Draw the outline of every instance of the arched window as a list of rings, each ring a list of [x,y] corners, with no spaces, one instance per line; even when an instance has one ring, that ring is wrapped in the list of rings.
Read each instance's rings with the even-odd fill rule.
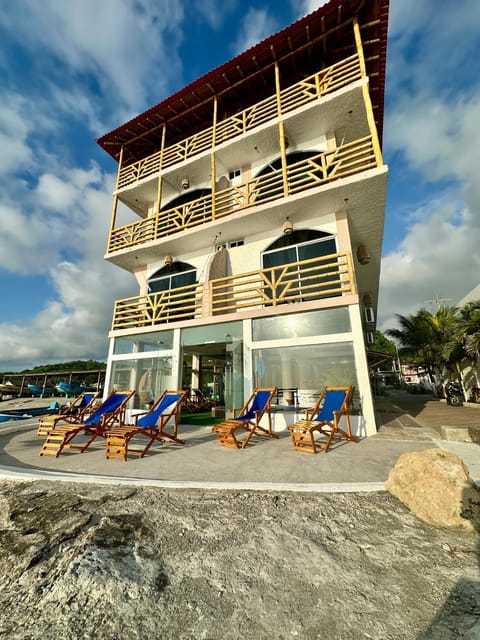
[[[211,194],[211,189],[207,188],[202,189],[196,189],[182,193],[174,198],[163,206],[162,206],[160,210],[163,211],[178,207],[189,202],[199,199],[210,194]]]
[[[166,265],[154,273],[148,280],[148,293],[155,293],[185,286],[196,282],[196,269],[192,265],[179,261],[175,261],[170,265]]]
[[[193,318],[196,312],[196,306],[195,287],[188,285],[196,285],[196,268],[186,263],[177,260],[170,265],[166,265],[154,273],[148,280],[148,292],[154,301],[155,321],[168,322],[179,320],[187,320]]]
[[[284,265],[293,264],[307,260],[337,253],[335,237],[331,234],[321,231],[306,229],[294,230],[291,234],[285,234],[276,239],[262,254],[262,264],[264,269],[282,267],[274,271],[276,278],[282,273],[285,281],[278,284],[274,292],[270,290],[266,293],[273,295],[280,301],[285,294],[290,297],[285,301],[296,301],[309,300],[329,296],[336,296],[340,293],[324,293],[325,288],[330,289],[335,289],[340,277],[334,273],[325,274],[320,267],[309,266],[309,271],[302,275],[301,265],[293,266],[285,273],[283,269]]]
[[[316,156],[321,152],[317,151],[294,151],[286,155],[286,160],[287,166],[291,165],[314,156]],[[261,169],[256,175],[256,177],[267,175],[272,172],[280,170],[282,167],[282,162],[280,157],[274,160]]]
[[[291,234],[285,234],[281,236],[270,245],[264,252],[262,258],[264,268],[291,263],[312,258],[333,254],[337,252],[335,237],[331,234],[321,231],[306,229],[294,230]]]

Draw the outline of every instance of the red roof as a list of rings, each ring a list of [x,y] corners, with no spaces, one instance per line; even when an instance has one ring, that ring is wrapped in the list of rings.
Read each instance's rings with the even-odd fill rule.
[[[146,156],[160,147],[162,124],[167,123],[167,144],[171,144],[211,125],[213,97],[217,96],[219,117],[227,117],[274,93],[275,89],[273,68],[276,60],[279,65],[282,86],[287,86],[316,71],[322,66],[328,66],[355,53],[352,20],[357,17],[360,25],[370,90],[380,141],[382,137],[389,0],[330,0],[327,4],[259,43],[227,62],[204,75],[153,107],[98,139],[98,144],[117,161],[121,147],[125,146],[126,156],[123,161],[131,162]]]

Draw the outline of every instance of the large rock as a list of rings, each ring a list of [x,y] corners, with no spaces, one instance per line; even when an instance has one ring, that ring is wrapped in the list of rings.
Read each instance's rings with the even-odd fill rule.
[[[405,504],[417,517],[430,524],[445,527],[460,527],[468,531],[480,530],[480,493],[473,483],[463,462],[459,457],[445,450],[436,448],[417,452],[408,452],[400,456],[386,483],[387,490]]]
[[[473,426],[473,425],[468,427],[468,432],[472,442],[476,443],[476,444],[480,445],[480,425],[477,425]]]

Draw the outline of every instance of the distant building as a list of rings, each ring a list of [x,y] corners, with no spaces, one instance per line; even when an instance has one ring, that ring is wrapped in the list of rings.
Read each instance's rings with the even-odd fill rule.
[[[480,284],[475,287],[468,293],[458,302],[456,306],[458,307],[462,307],[466,305],[467,303],[480,300]]]
[[[107,386],[135,388],[157,395],[165,388],[192,387],[216,396],[228,412],[240,406],[254,387],[278,386],[278,404],[311,406],[324,385],[354,385],[359,415],[354,418],[354,430],[363,435],[376,432],[366,350],[375,332],[387,178],[381,150],[388,10],[388,0],[332,0],[323,7],[249,49],[98,140],[99,145],[119,163],[106,259],[136,276],[139,289],[130,298],[116,301],[110,335]],[[285,409],[274,416],[276,429],[293,417]]]

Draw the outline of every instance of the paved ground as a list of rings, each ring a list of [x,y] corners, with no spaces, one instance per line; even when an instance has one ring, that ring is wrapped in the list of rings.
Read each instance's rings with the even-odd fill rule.
[[[293,451],[287,432],[277,440],[258,439],[242,451],[221,447],[209,427],[181,426],[181,437],[187,441],[184,446],[162,445],[152,449],[144,459],[105,460],[104,442],[101,438],[83,454],[67,450],[58,458],[39,456],[41,441],[35,434],[37,419],[3,423],[0,427],[0,474],[4,477],[54,477],[74,474],[77,480],[108,482],[113,478],[119,483],[160,484],[167,487],[253,488],[260,489],[318,491],[353,491],[380,490],[397,459],[403,452],[441,446],[461,456],[469,468],[473,479],[480,483],[480,448],[473,444],[448,443],[440,439],[440,426],[480,424],[480,408],[452,407],[430,396],[412,395],[405,392],[392,392],[389,396],[376,398],[377,434],[358,443],[341,443],[327,452],[314,455]],[[38,399],[22,400],[24,408],[40,404]],[[0,407],[6,409],[19,401],[4,401]],[[42,403],[49,405],[52,400],[46,399]]]

